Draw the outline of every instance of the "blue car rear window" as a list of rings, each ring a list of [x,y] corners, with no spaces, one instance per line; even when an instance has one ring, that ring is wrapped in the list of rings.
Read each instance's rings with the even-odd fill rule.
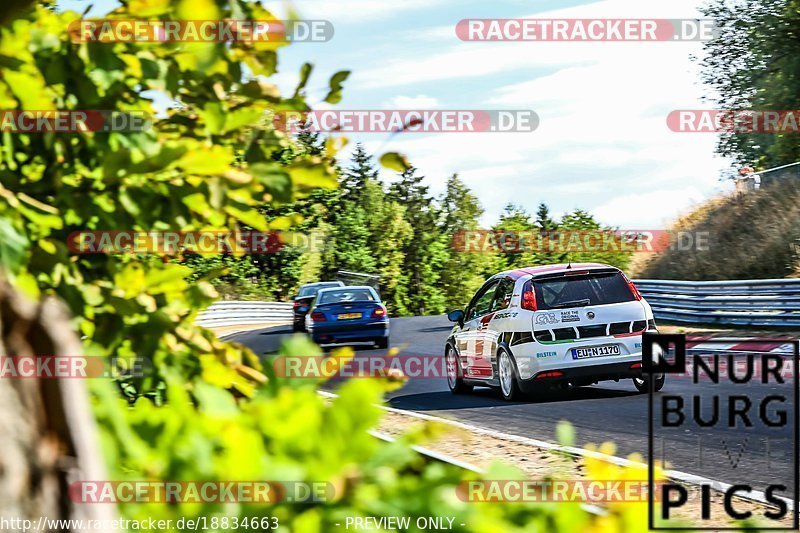
[[[331,287],[339,285],[335,283],[331,283],[329,284],[324,284],[309,286],[305,286],[300,288],[298,294],[299,297],[315,296],[321,289]]]
[[[375,298],[369,290],[363,289],[344,289],[340,290],[326,292],[321,295],[318,304],[327,304],[340,302],[363,301],[375,301]]]

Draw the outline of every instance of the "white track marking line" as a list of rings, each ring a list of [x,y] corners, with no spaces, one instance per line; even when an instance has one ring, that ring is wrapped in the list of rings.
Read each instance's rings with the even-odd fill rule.
[[[425,414],[407,410],[378,405],[382,409],[394,413],[429,421],[434,421],[446,424],[475,433],[501,439],[569,454],[575,456],[592,458],[605,461],[618,466],[627,467],[635,467],[648,466],[644,463],[638,463],[625,458],[604,454],[571,446],[565,446],[531,438],[514,435],[432,415]],[[725,492],[732,484],[676,470],[665,470],[665,474],[668,478],[688,484],[695,485],[706,484],[721,492]],[[759,491],[753,491],[746,495],[738,493],[738,497],[754,501],[772,507],[771,503],[767,501],[763,492]],[[780,497],[786,503],[789,510],[794,512],[794,502],[788,499]],[[336,398],[336,394],[319,390],[318,394],[330,398]]]

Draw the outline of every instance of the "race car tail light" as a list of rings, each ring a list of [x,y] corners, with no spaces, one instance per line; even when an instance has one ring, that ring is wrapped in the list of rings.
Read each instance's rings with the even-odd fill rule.
[[[563,372],[557,371],[550,371],[548,372],[544,372],[537,375],[535,379],[557,378],[562,377],[564,376]]]
[[[537,310],[536,298],[533,286],[533,282],[529,280],[524,284],[521,301],[521,307],[526,310],[535,311]]]
[[[373,318],[380,318],[386,316],[387,312],[385,308],[383,307],[378,307],[373,310],[371,316]]]
[[[326,317],[325,317],[324,313],[317,311],[313,312],[312,311],[311,317],[312,321],[317,322],[321,322],[326,321]]]
[[[633,364],[632,364],[630,368],[633,369],[638,369],[642,367],[642,363],[638,362]]]
[[[636,287],[631,280],[626,277],[625,276],[625,280],[631,292],[635,299],[635,300],[640,301],[642,300],[642,296]]]

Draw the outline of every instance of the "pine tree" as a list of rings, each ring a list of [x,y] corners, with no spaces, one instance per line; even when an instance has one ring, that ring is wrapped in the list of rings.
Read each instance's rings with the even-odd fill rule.
[[[494,273],[495,255],[465,250],[457,244],[459,232],[476,231],[479,226],[479,220],[484,211],[477,198],[457,176],[453,175],[448,179],[445,192],[440,201],[442,212],[441,232],[450,244],[447,253],[447,260],[442,269],[441,276],[445,298],[448,309],[463,308],[474,293],[488,276]],[[465,234],[461,233],[460,238],[462,243]]]
[[[372,156],[367,152],[362,144],[358,143],[352,155],[350,166],[342,172],[341,176],[340,185],[341,196],[344,201],[359,204],[361,200],[368,182],[378,180],[378,171],[374,164]]]
[[[460,179],[457,174],[453,174],[447,181],[445,192],[441,199],[441,207],[443,215],[442,225],[443,230],[452,234],[457,231],[477,228],[479,220],[484,212],[477,198]]]
[[[303,153],[312,156],[321,156],[325,151],[325,141],[319,132],[302,130],[297,134],[295,138]]]
[[[536,217],[536,225],[540,231],[551,231],[557,229],[557,223],[550,217],[550,213],[549,209],[545,203],[540,203],[537,210]]]
[[[447,251],[449,244],[446,239],[438,230],[439,210],[429,192],[429,188],[423,184],[424,177],[416,175],[416,169],[412,167],[402,173],[399,181],[392,183],[389,189],[389,197],[405,208],[405,217],[413,232],[411,238],[404,248],[404,270],[400,283],[407,288],[406,299],[401,303],[414,314],[439,313],[445,311],[445,298],[440,281],[441,269],[447,259]]]

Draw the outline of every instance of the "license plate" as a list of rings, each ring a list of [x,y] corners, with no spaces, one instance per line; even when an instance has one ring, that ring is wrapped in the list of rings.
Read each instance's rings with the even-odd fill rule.
[[[609,346],[604,346],[581,348],[576,348],[572,349],[572,355],[573,359],[581,359],[586,358],[607,356],[620,355],[620,347],[617,345],[607,345]]]
[[[339,314],[337,319],[342,320],[359,319],[362,317],[362,313],[358,312],[359,313],[351,313]]]

